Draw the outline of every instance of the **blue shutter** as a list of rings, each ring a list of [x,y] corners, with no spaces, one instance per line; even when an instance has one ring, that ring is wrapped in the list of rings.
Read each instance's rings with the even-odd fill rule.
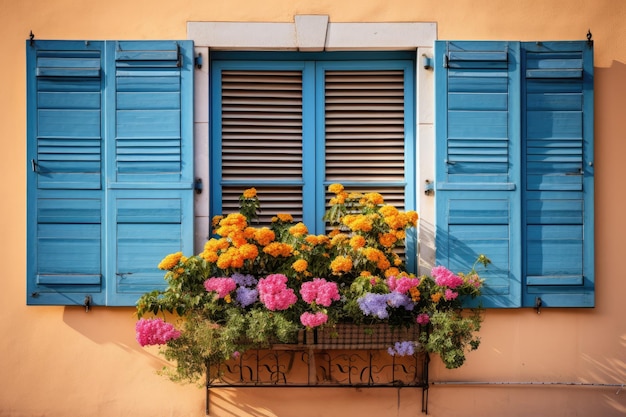
[[[590,307],[594,306],[593,199],[593,45],[582,41],[537,43],[497,42],[437,42],[436,116],[437,196],[437,262],[461,272],[481,252],[494,261],[485,274],[486,285],[482,304],[487,307],[535,306],[539,300],[543,307]]]
[[[437,75],[436,80],[436,262],[456,272],[466,271],[481,253],[492,259],[492,264],[482,275],[485,279],[484,295],[477,301],[486,307],[515,307],[521,305],[521,260],[519,250],[521,239],[519,228],[520,216],[519,161],[520,149],[519,126],[519,44],[504,42],[445,42],[438,41],[435,45]]]
[[[187,255],[193,253],[193,138],[192,134],[193,48],[191,41],[124,41],[107,44],[107,56],[114,58],[107,62],[108,82],[116,87],[106,92],[110,111],[106,126],[112,140],[107,143],[109,196],[107,206],[109,242],[108,247],[109,284],[107,291],[108,305],[133,305],[142,293],[164,286],[163,271],[158,270],[157,265],[166,254],[181,251]]]
[[[523,203],[525,212],[523,233],[525,237],[524,266],[525,285],[524,306],[534,306],[538,297],[544,307],[592,307],[594,303],[593,218],[593,49],[591,44],[580,42],[523,43],[525,113],[523,117],[523,137],[524,177],[526,185]]]
[[[141,293],[163,286],[163,274],[156,266],[167,253],[182,251],[189,255],[193,250],[193,140],[192,136],[193,44],[188,41],[109,42],[36,41],[27,43],[28,111],[28,234],[27,304],[83,304],[87,296],[94,305],[133,305]]]
[[[102,217],[104,200],[102,185],[102,73],[103,43],[35,41],[27,44],[27,93],[28,97],[27,156],[28,160],[27,175],[28,192],[27,213],[27,304],[83,304],[87,296],[93,303],[104,304],[102,251],[103,245]]]

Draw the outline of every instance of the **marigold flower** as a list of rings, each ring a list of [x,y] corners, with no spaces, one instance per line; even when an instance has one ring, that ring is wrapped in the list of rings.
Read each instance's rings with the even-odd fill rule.
[[[416,302],[420,301],[421,295],[421,294],[418,288],[416,287],[411,287],[409,290],[409,294],[414,302]]]
[[[338,183],[336,183],[329,185],[328,190],[328,191],[332,193],[337,194],[341,193],[344,189],[343,185]]]
[[[297,237],[303,236],[308,233],[308,230],[304,223],[300,222],[295,225],[289,228],[289,233],[294,236]]]
[[[355,235],[350,239],[349,243],[353,250],[357,250],[364,247],[366,243],[366,242],[365,238],[361,235]]]
[[[366,203],[368,203],[372,205],[379,205],[384,203],[384,201],[383,197],[380,193],[372,192],[371,193],[367,193],[364,195],[364,199]]]
[[[247,260],[251,260],[255,259],[258,255],[258,250],[257,246],[252,244],[247,243],[239,247],[239,252],[243,258]]]
[[[411,226],[416,226],[419,217],[417,212],[415,211],[407,211],[406,214],[408,218],[409,224],[413,225]]]
[[[270,229],[266,227],[262,227],[264,228],[257,229],[255,233],[254,239],[262,246],[266,246],[275,240],[275,233]]]
[[[273,242],[264,247],[263,252],[273,257],[288,257],[292,255],[293,249],[291,245],[279,242]]]
[[[293,222],[293,218],[290,214],[284,213],[279,213],[275,216],[278,220],[279,221],[287,223]]]
[[[431,299],[434,303],[438,303],[440,300],[442,296],[442,294],[438,292],[431,294]]]
[[[218,226],[220,221],[225,217],[221,215],[217,215],[212,218],[212,227],[214,228]]]
[[[343,273],[349,272],[352,268],[352,261],[350,257],[338,256],[331,262],[330,266],[333,273],[337,275]]]
[[[378,238],[379,243],[385,247],[391,247],[397,240],[395,233],[383,233],[385,234],[380,234]]]
[[[160,263],[159,262],[158,268],[162,270],[170,270],[176,266],[178,264],[182,257],[182,252],[177,252],[175,253],[167,255]]]
[[[250,189],[246,189],[243,193],[243,197],[247,199],[251,199],[257,196],[257,190],[254,188],[248,188]]]
[[[308,267],[308,263],[307,261],[303,259],[299,259],[292,264],[292,268],[297,272],[301,272],[299,273],[306,271],[307,267]]]
[[[397,215],[399,212],[395,206],[391,205],[383,205],[379,210],[379,211],[384,217],[393,216]]]

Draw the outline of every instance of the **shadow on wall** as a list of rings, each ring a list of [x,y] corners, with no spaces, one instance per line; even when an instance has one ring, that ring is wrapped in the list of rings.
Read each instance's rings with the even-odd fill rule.
[[[63,322],[82,335],[99,345],[108,344],[113,344],[128,353],[134,352],[151,358],[151,365],[156,369],[160,369],[168,363],[160,356],[148,349],[142,348],[135,339],[135,324],[137,319],[134,308],[92,307],[87,313],[84,307],[65,306],[63,314]]]

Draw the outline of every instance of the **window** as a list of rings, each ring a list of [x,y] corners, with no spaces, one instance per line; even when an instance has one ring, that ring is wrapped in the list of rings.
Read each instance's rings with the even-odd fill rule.
[[[27,257],[27,304],[56,304],[133,305],[140,294],[163,285],[162,274],[156,267],[165,254],[177,251],[193,252],[193,195],[192,88],[193,42],[161,41],[136,42],[126,41],[35,41],[27,41],[27,154],[28,160]]]
[[[328,199],[326,192],[328,185],[339,182],[351,191],[378,191],[400,209],[415,210],[415,105],[414,90],[415,54],[408,52],[386,53],[218,53],[211,56],[211,215],[234,212],[238,209],[238,197],[246,187],[256,187],[262,204],[261,221],[267,224],[276,213],[291,213],[296,221],[303,221],[312,233],[323,233],[324,223],[322,219]],[[415,271],[416,236],[407,237],[407,266]]]
[[[494,261],[487,271],[483,305],[490,307],[532,307],[539,303],[544,307],[590,307],[594,306],[593,203],[593,46],[587,42],[439,42],[435,43],[436,69],[436,171],[437,261],[455,270],[463,270],[482,252]]]

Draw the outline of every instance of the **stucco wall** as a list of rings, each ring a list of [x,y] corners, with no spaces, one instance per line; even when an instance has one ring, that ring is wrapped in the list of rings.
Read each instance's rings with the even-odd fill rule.
[[[486,315],[480,350],[470,354],[463,369],[447,371],[435,359],[431,367],[430,416],[516,416],[539,415],[562,416],[614,416],[626,414],[626,390],[601,384],[626,384],[626,280],[623,276],[624,236],[626,228],[623,157],[626,153],[624,105],[626,101],[626,2],[611,0],[522,0],[442,0],[435,2],[404,0],[391,1],[270,0],[261,2],[239,0],[119,1],[39,0],[26,2],[0,0],[0,24],[2,64],[0,68],[0,138],[4,157],[0,167],[0,227],[5,266],[0,302],[0,416],[204,416],[204,392],[196,387],[176,385],[154,373],[164,364],[156,349],[141,349],[135,341],[133,308],[94,308],[88,313],[77,307],[26,307],[25,302],[25,170],[25,40],[31,31],[41,39],[186,39],[187,21],[222,21],[291,22],[296,14],[325,14],[334,22],[436,22],[439,39],[468,39],[553,40],[583,39],[590,28],[595,42],[596,309],[545,310],[539,315],[532,309],[489,311]],[[399,416],[420,415],[420,392],[408,390],[224,390],[213,393],[211,407],[215,416]],[[543,382],[591,383],[601,386],[563,385],[536,385]],[[472,381],[484,384],[445,385],[451,381]],[[510,382],[534,382],[535,385],[506,385]]]

